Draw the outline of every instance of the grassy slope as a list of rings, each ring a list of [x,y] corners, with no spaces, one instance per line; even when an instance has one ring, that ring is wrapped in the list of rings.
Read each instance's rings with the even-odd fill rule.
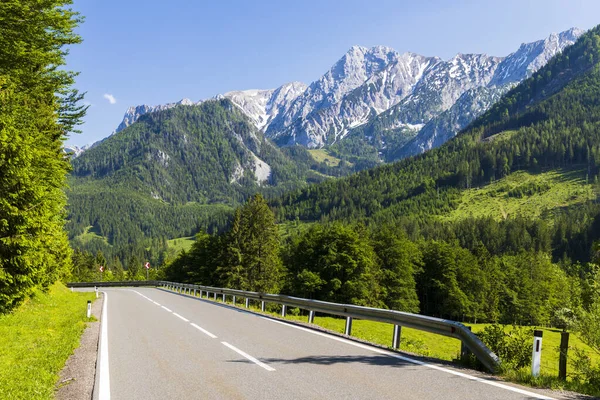
[[[330,154],[327,150],[323,149],[312,149],[308,151],[315,161],[319,163],[323,162],[330,167],[334,167],[338,166],[341,160],[338,158]]]
[[[184,237],[172,239],[167,241],[168,247],[176,252],[177,254],[181,252],[182,250],[189,251],[191,247],[195,240],[196,239],[192,236],[190,237]]]
[[[86,228],[82,234],[76,236],[75,239],[78,239],[82,244],[86,244],[95,239],[98,239],[102,241],[107,245],[110,246],[106,237],[98,235],[98,234],[92,231],[89,231],[94,227],[90,225]]]
[[[55,385],[60,371],[68,358],[79,344],[80,337],[86,325],[86,302],[94,297],[94,293],[73,293],[61,284],[54,284],[47,293],[38,292],[27,302],[12,314],[0,316],[0,378],[0,399],[46,399],[53,398]]]
[[[558,208],[580,204],[594,199],[595,195],[591,184],[586,183],[585,169],[575,169],[569,170],[559,169],[537,174],[533,174],[523,171],[519,171],[484,187],[466,190],[461,193],[461,197],[456,209],[440,218],[447,220],[455,221],[468,217],[492,217],[499,220],[512,216],[520,215],[537,218],[545,212]],[[510,191],[518,189],[537,188],[537,192],[521,197],[509,196]]]

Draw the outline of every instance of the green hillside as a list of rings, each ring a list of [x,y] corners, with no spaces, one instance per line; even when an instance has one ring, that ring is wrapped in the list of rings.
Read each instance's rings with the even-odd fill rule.
[[[443,215],[441,220],[454,221],[469,218],[491,217],[496,220],[503,220],[511,217],[520,216],[528,218],[545,218],[552,222],[553,211],[579,205],[594,200],[598,196],[595,185],[586,182],[585,169],[559,169],[540,173],[533,173],[526,171],[517,171],[493,183],[477,188],[464,190],[453,210]]]
[[[212,232],[220,231],[229,223],[233,208],[257,191],[272,196],[344,173],[345,166],[331,165],[324,160],[314,160],[306,149],[294,148],[280,150],[264,137],[249,121],[240,110],[227,100],[205,102],[197,106],[181,106],[143,116],[134,124],[98,144],[73,161],[67,194],[69,215],[67,227],[73,247],[94,252],[101,251],[110,258],[117,255],[123,262],[132,253],[159,263],[159,256],[168,249],[167,240],[192,235],[201,230]]]

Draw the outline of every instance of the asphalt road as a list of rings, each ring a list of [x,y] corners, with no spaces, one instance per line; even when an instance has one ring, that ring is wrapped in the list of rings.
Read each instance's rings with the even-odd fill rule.
[[[107,295],[104,336],[107,351],[100,351],[99,385],[104,387],[102,399],[143,399],[382,399],[541,399],[549,398],[530,389],[469,375],[465,372],[417,360],[413,362],[401,355],[286,323],[218,304],[157,289],[141,288],[125,289],[102,289]],[[101,368],[104,358],[108,358],[108,368]]]

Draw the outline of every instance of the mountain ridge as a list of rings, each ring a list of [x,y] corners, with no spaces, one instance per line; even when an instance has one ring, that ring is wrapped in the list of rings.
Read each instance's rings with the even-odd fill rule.
[[[281,146],[299,144],[308,148],[323,148],[339,142],[357,131],[362,132],[367,124],[377,127],[379,135],[389,136],[388,140],[405,145],[410,142],[405,149],[389,149],[383,144],[371,144],[379,161],[394,161],[389,154],[395,154],[401,157],[417,154],[442,143],[468,124],[473,118],[456,118],[463,123],[446,124],[442,121],[432,122],[439,129],[420,132],[432,119],[449,117],[443,115],[455,105],[464,93],[483,86],[489,89],[486,93],[487,99],[472,98],[472,105],[457,105],[456,109],[473,109],[483,105],[490,107],[488,99],[496,99],[517,83],[529,76],[583,33],[579,28],[573,28],[559,33],[553,33],[544,39],[528,43],[522,43],[516,51],[504,57],[459,53],[447,61],[435,56],[429,57],[410,52],[400,53],[390,47],[382,46],[366,47],[354,45],[321,77],[309,85],[299,82],[289,82],[275,89],[233,91],[218,95],[212,99],[228,98],[250,118],[256,127]],[[202,103],[184,99],[179,102],[154,106],[142,105],[129,108],[116,132],[130,125],[142,115],[181,105],[196,105]],[[481,112],[471,114],[476,118]],[[399,134],[406,138],[396,138]]]

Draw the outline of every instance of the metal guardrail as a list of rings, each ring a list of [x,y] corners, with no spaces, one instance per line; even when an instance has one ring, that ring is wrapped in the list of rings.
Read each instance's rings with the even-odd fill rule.
[[[160,286],[161,281],[117,281],[113,282],[107,281],[101,282],[70,282],[65,285],[69,288],[76,288],[99,287],[151,287]]]
[[[215,300],[219,294],[225,302],[226,296],[232,296],[235,304],[237,298],[246,298],[246,308],[249,304],[249,300],[260,301],[264,312],[266,302],[282,305],[282,315],[285,315],[287,307],[295,307],[309,311],[309,323],[313,322],[315,312],[346,317],[346,324],[345,335],[351,335],[352,319],[367,320],[394,324],[393,347],[398,348],[400,337],[401,327],[406,327],[454,338],[460,340],[463,346],[475,355],[480,362],[491,372],[496,372],[500,364],[499,358],[474,334],[464,324],[454,321],[398,311],[312,300],[277,294],[270,294],[190,284],[185,284],[166,281],[133,281],[129,282],[108,282],[68,283],[67,287],[120,286],[156,286],[179,292],[192,294],[196,296],[199,292],[200,296],[212,294]]]

